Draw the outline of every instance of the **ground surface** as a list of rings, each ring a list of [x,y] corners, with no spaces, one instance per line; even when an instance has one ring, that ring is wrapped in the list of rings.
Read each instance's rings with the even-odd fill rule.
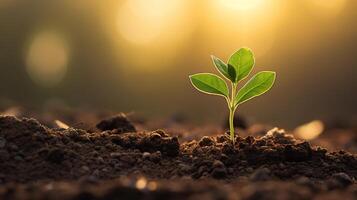
[[[357,199],[357,157],[354,153],[356,148],[356,129],[352,126],[326,126],[325,131],[317,138],[309,142],[297,139],[283,130],[255,124],[249,126],[241,119],[237,119],[237,130],[240,134],[235,145],[229,141],[222,128],[207,126],[199,128],[187,124],[179,115],[168,121],[151,123],[132,117],[132,123],[123,114],[100,121],[100,118],[106,114],[87,117],[62,116],[61,121],[55,121],[58,117],[38,115],[37,119],[0,115],[0,199],[138,199]],[[325,144],[329,149],[317,146],[316,144]]]

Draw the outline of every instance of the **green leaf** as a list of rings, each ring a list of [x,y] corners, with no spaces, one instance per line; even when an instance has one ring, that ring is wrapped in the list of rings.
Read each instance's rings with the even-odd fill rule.
[[[228,64],[228,73],[230,77],[230,80],[234,83],[236,79],[236,71],[234,67],[232,65]]]
[[[198,74],[190,75],[189,77],[193,86],[198,90],[204,93],[210,94],[223,96],[227,98],[228,98],[228,88],[225,81],[223,79],[216,75],[209,73],[200,73]]]
[[[238,82],[242,80],[247,77],[252,70],[255,62],[254,56],[251,50],[247,48],[241,48],[233,54],[231,56],[229,59],[228,64],[233,66],[235,68],[236,74],[236,78],[234,82]]]
[[[276,77],[276,73],[271,71],[263,71],[258,73],[247,82],[240,90],[237,94],[235,98],[235,105],[237,106],[257,96],[261,95],[269,90],[273,85]]]
[[[235,71],[232,71],[228,65],[221,60],[213,55],[211,55],[212,60],[214,64],[214,65],[219,72],[226,78],[231,81],[235,81]]]

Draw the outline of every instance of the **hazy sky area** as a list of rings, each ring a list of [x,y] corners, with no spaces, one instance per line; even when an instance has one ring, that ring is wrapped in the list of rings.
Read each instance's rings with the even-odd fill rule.
[[[252,120],[269,123],[285,127],[291,127],[314,119],[329,118],[356,119],[357,81],[357,0],[302,0],[296,1],[274,0],[118,0],[0,0],[0,106],[13,105],[40,108],[54,101],[75,107],[90,106],[99,110],[110,109],[129,112],[133,111],[148,116],[163,117],[182,112],[193,121],[204,122],[221,121],[228,112],[223,98],[205,95],[196,91],[189,83],[188,75],[199,72],[216,72],[209,56],[213,54],[226,61],[234,51],[243,46],[251,48],[256,53],[256,63],[254,73],[262,70],[272,70],[277,72],[276,84],[270,92],[243,105],[236,111]]]

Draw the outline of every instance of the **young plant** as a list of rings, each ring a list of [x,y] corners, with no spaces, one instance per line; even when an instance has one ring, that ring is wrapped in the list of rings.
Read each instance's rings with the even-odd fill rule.
[[[232,54],[227,63],[212,55],[212,59],[215,67],[221,74],[224,77],[231,83],[231,93],[226,83],[221,77],[214,74],[208,73],[200,73],[189,76],[192,85],[198,90],[204,93],[214,95],[222,96],[226,99],[229,110],[230,139],[233,143],[235,142],[234,123],[233,125],[234,114],[238,106],[243,103],[268,91],[273,85],[276,77],[276,73],[272,71],[262,71],[253,76],[239,91],[237,89],[238,83],[246,78],[252,70],[255,63],[254,55],[250,49],[246,48],[242,48]]]

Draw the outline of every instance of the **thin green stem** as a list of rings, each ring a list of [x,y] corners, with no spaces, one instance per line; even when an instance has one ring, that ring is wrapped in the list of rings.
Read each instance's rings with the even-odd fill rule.
[[[233,122],[234,124],[234,112],[230,107],[229,110],[229,118],[230,134],[230,140],[234,143],[235,141],[234,126]]]
[[[232,83],[231,88],[231,99],[229,101],[229,119],[230,135],[230,139],[233,143],[234,145],[235,141],[235,137],[234,120],[234,116],[235,108],[234,101],[236,90],[236,84],[234,83]]]

